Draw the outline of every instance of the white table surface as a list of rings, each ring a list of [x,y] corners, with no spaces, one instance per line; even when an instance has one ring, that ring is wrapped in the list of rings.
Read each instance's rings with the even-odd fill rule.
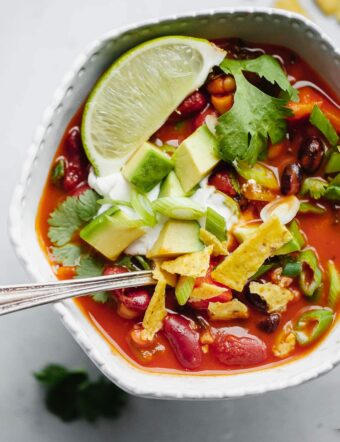
[[[219,402],[171,402],[132,398],[122,417],[116,421],[101,421],[93,427],[82,421],[66,425],[45,411],[41,390],[32,376],[32,372],[51,362],[61,363],[71,367],[85,367],[98,376],[97,371],[60,323],[51,306],[0,318],[0,442],[109,441],[169,441],[222,442],[267,441],[284,442],[290,439],[302,441],[338,441],[340,437],[340,368],[315,381],[293,389],[245,399]],[[12,191],[19,177],[21,167],[34,130],[58,83],[81,49],[99,35],[115,27],[135,21],[187,11],[234,5],[269,5],[271,1],[179,0],[55,0],[0,0],[0,137],[1,141],[0,180],[1,199],[0,220],[0,283],[24,283],[28,278],[13,252],[7,234],[7,213]],[[323,18],[313,6],[310,13],[340,45],[340,29],[335,21]],[[312,5],[310,0],[301,1],[306,5]]]

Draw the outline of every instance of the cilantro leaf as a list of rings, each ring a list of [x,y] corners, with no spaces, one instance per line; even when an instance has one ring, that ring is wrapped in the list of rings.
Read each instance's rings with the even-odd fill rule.
[[[94,217],[97,212],[97,200],[99,197],[97,193],[90,189],[79,196],[70,196],[57,207],[51,214],[48,220],[49,227],[48,235],[52,243],[61,247],[71,241],[75,233],[88,221]]]
[[[70,243],[65,245],[61,247],[52,247],[52,253],[54,258],[56,262],[61,264],[64,266],[73,266],[78,265],[81,256],[82,250],[81,246],[75,245]]]
[[[328,185],[328,183],[322,179],[317,177],[310,177],[305,179],[302,185],[301,192],[303,195],[309,193],[312,198],[315,199],[319,199],[323,196],[325,195]]]
[[[336,131],[330,121],[327,117],[316,104],[313,108],[309,121],[323,134],[332,146],[336,145],[339,139]]]
[[[92,257],[88,256],[83,256],[80,260],[79,264],[76,269],[76,274],[75,278],[84,278],[100,276],[103,272],[104,266],[101,262]],[[106,303],[110,297],[110,293],[105,291],[95,293],[92,297],[95,302],[102,303]]]
[[[70,241],[77,230],[81,227],[82,223],[79,217],[78,212],[78,198],[70,196],[64,201],[53,211],[48,220],[48,223],[50,226],[48,233],[50,240],[55,244],[59,246],[63,246]]]
[[[83,370],[69,370],[62,366],[55,364],[51,364],[39,372],[34,373],[35,378],[46,388],[45,404],[48,410],[65,422],[69,422],[83,418],[90,422],[94,422],[101,417],[113,419],[119,415],[126,402],[127,395],[121,390],[109,381],[101,377],[95,382],[90,381],[87,373]]]
[[[85,222],[89,222],[96,214],[98,210],[97,200],[99,199],[99,195],[94,191],[89,189],[84,192],[79,196],[78,201],[78,205],[77,209],[80,219]]]
[[[225,59],[220,66],[223,71],[234,76],[237,86],[232,109],[219,117],[216,132],[218,140],[218,153],[223,160],[231,162],[237,159],[244,160],[250,164],[254,164],[260,155],[266,152],[269,137],[273,144],[277,143],[284,138],[286,131],[286,123],[285,118],[291,115],[291,111],[285,106],[289,99],[297,100],[297,92],[290,84],[277,60],[270,56],[264,55],[252,60],[237,60]],[[243,71],[254,72],[272,83],[276,83],[284,93],[282,98],[276,98],[266,94],[249,82],[244,76]]]

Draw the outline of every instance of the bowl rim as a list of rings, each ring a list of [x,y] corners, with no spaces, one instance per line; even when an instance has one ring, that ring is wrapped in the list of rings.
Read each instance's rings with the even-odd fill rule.
[[[14,251],[29,275],[39,282],[41,276],[29,259],[26,249],[20,240],[20,203],[25,194],[25,185],[29,177],[35,158],[48,127],[53,119],[55,110],[62,100],[75,74],[88,60],[90,55],[94,53],[104,42],[118,37],[123,34],[145,26],[155,25],[165,22],[171,22],[181,19],[190,19],[210,15],[243,13],[273,15],[280,16],[290,20],[294,19],[302,23],[315,32],[319,38],[328,44],[340,58],[340,51],[331,39],[315,24],[309,19],[299,14],[283,10],[265,7],[245,7],[232,7],[205,9],[193,12],[186,12],[132,23],[107,32],[85,47],[85,50],[78,55],[53,95],[51,103],[45,110],[41,121],[38,125],[26,155],[19,181],[14,190],[9,209],[8,222],[9,235]],[[320,365],[317,369],[311,369],[299,376],[294,376],[287,382],[273,381],[260,390],[258,385],[229,392],[221,389],[220,393],[210,392],[208,387],[203,391],[184,390],[175,391],[171,394],[164,394],[160,389],[158,383],[143,385],[137,385],[123,379],[106,362],[90,341],[79,322],[75,319],[66,302],[58,302],[54,307],[65,326],[97,367],[112,381],[121,388],[129,393],[145,397],[169,399],[220,399],[241,397],[279,390],[301,384],[328,372],[340,363],[340,352]],[[132,370],[144,371],[129,363]],[[154,375],[155,373],[143,371],[148,374]],[[93,327],[93,332],[97,331]]]

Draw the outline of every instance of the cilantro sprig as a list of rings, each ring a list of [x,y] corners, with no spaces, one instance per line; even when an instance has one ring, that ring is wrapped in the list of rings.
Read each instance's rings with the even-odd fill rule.
[[[246,161],[250,164],[254,164],[260,155],[266,151],[269,137],[273,144],[280,142],[284,138],[286,131],[286,118],[293,114],[286,106],[289,100],[298,101],[298,91],[291,86],[278,61],[269,55],[263,55],[253,60],[241,60],[225,59],[220,66],[225,73],[233,75],[236,82],[236,91],[232,108],[218,119],[216,130],[218,141],[218,153],[223,160],[231,162],[237,159]],[[279,99],[266,94],[248,81],[244,76],[244,72],[253,72],[264,78],[271,83],[279,86],[282,92]]]
[[[65,422],[70,422],[79,419],[84,419],[90,422],[95,422],[99,417],[113,419],[118,417],[126,403],[127,399],[127,395],[121,390],[109,381],[102,377],[95,381],[90,381],[88,374],[83,370],[70,370],[60,365],[52,364],[47,366],[39,372],[34,373],[35,378],[46,388],[45,404],[48,410]]]
[[[70,196],[57,207],[51,214],[48,220],[49,228],[48,235],[52,243],[58,246],[63,246],[71,241],[74,235],[84,224],[92,219],[96,215],[98,208],[97,201],[99,197],[97,193],[90,189],[87,190],[79,196]]]

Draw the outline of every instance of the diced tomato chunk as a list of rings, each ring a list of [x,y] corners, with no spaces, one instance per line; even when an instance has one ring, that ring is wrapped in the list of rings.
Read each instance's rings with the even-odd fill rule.
[[[263,362],[267,357],[267,348],[265,343],[254,335],[237,336],[230,334],[227,331],[221,330],[216,333],[214,342],[212,346],[213,351],[217,359],[222,363],[228,366],[234,366],[245,367],[257,364]]]
[[[322,94],[315,89],[308,87],[304,87],[299,90],[299,102],[289,102],[288,107],[293,111],[294,115],[288,119],[293,121],[308,117],[311,113],[315,105],[318,105],[321,109],[326,115],[333,125],[337,132],[340,132],[340,109],[334,105]]]
[[[227,169],[219,169],[211,175],[209,179],[209,184],[215,186],[216,189],[226,194],[231,197],[236,196],[237,192],[233,186],[230,176],[230,174]]]
[[[193,308],[197,310],[204,310],[208,309],[210,303],[217,302],[221,302],[221,303],[230,301],[232,298],[232,293],[230,289],[226,289],[226,291],[218,295],[208,299],[204,299],[200,300],[189,299],[188,304]]]

